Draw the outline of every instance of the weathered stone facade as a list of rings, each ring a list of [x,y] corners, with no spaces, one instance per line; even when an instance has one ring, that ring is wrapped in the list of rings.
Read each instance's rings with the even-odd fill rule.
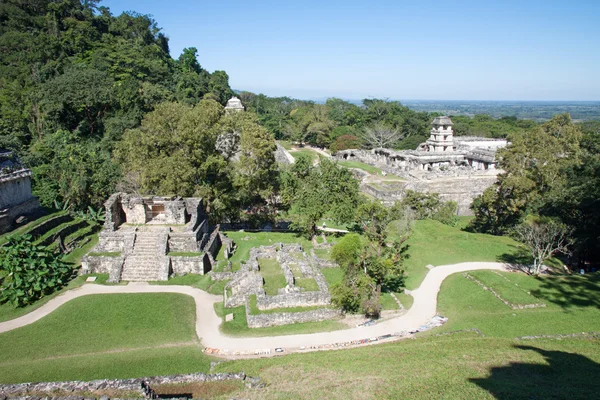
[[[0,149],[0,234],[7,232],[18,226],[18,220],[22,217],[30,217],[42,213],[38,199],[31,194],[31,172],[28,168],[23,167],[17,157],[11,152]]]
[[[211,270],[216,255],[220,248],[220,236],[217,228],[211,231],[202,201],[197,198],[179,198],[149,197],[144,198],[123,193],[116,193],[105,202],[106,214],[104,229],[99,235],[99,242],[92,252],[97,254],[84,257],[82,264],[82,273],[102,272],[110,274],[110,280],[114,282],[121,280],[134,281],[167,280],[170,275],[181,275],[189,273],[204,274]],[[103,253],[116,253],[121,262],[107,260]],[[168,255],[173,252],[198,253],[187,255],[178,254]]]
[[[430,139],[420,145],[417,150],[397,151],[381,148],[370,150],[346,150],[338,152],[334,157],[339,160],[356,160],[379,168],[386,173],[398,176],[405,181],[387,182],[374,184],[369,182],[363,177],[362,190],[367,193],[387,203],[402,199],[406,190],[437,193],[445,200],[457,201],[459,215],[471,215],[470,205],[473,199],[496,181],[497,173],[502,172],[496,169],[495,151],[508,145],[506,140],[474,137],[454,137],[450,117],[438,117],[432,122],[433,127],[430,133]]]

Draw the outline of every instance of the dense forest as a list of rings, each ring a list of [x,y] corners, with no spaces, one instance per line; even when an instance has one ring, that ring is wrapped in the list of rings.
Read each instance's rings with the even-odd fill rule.
[[[6,0],[0,3],[0,147],[14,150],[34,172],[34,192],[45,206],[70,204],[75,207],[98,206],[114,189],[122,174],[121,166],[114,160],[112,154],[126,130],[139,126],[144,115],[163,102],[172,102],[192,106],[205,99],[223,104],[232,95],[225,71],[207,72],[197,61],[195,48],[185,49],[177,61],[170,57],[167,37],[149,16],[130,13],[114,16],[97,1]]]

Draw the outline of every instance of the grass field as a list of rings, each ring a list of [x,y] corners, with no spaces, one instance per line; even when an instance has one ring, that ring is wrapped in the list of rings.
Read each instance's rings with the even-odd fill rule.
[[[514,274],[498,273],[490,271],[473,271],[468,274],[473,277],[486,286],[494,290],[497,294],[510,303],[517,305],[523,305],[540,303],[540,301],[534,297],[526,290],[522,288],[512,280]]]
[[[180,362],[172,357],[182,354],[181,346],[191,352],[187,357],[195,360],[194,370],[207,370],[209,359],[192,349],[199,349],[194,329],[195,319],[195,306],[192,298],[183,294],[137,294],[91,295],[72,300],[38,322],[0,335],[0,382],[32,380],[88,379],[98,377],[134,376],[137,371],[150,366],[152,362],[164,365],[152,367],[157,371],[185,365],[191,370],[192,365],[184,359]]]
[[[521,246],[511,238],[484,234],[466,232],[460,229],[461,224],[455,228],[433,220],[421,220],[416,222],[412,234],[406,243],[409,247],[409,257],[405,263],[407,276],[406,285],[407,289],[416,289],[427,274],[427,264],[436,266],[471,261],[499,261],[501,256],[515,254]]]
[[[264,281],[263,288],[266,294],[272,296],[277,295],[280,288],[285,288],[286,284],[286,280],[280,265],[277,260],[273,259],[258,259],[260,271]]]

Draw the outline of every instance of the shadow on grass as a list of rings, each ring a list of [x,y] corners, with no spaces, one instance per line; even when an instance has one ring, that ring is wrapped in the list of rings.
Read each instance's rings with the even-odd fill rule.
[[[576,308],[591,307],[600,308],[600,273],[595,273],[586,275],[570,275],[541,277],[537,278],[541,283],[538,289],[531,290],[531,294],[536,297],[545,301],[553,303],[565,309],[572,308]]]
[[[550,351],[531,346],[514,346],[518,349],[537,352],[544,357],[547,364],[537,363],[527,363],[513,362],[505,366],[491,368],[489,377],[468,379],[487,391],[497,399],[588,399],[597,398],[600,391],[600,382],[597,378],[600,374],[600,365],[587,357],[581,355],[559,351]]]

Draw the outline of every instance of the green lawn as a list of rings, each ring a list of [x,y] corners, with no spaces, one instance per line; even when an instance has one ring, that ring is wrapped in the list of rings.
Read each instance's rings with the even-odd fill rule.
[[[273,296],[278,294],[278,289],[286,287],[286,280],[280,265],[277,260],[273,259],[258,259],[259,266],[261,274],[264,280],[263,287],[267,295]]]
[[[152,360],[162,360],[163,365],[153,370],[172,371],[186,367],[190,370],[191,364],[183,360],[181,364],[172,356],[183,353],[178,347],[192,348],[190,358],[194,352],[193,348],[199,349],[195,332],[195,306],[192,298],[185,295],[161,293],[157,294],[127,294],[91,295],[72,300],[38,322],[0,335],[0,381],[7,382],[38,380],[83,379],[147,375],[147,367]],[[192,357],[197,361],[201,361],[194,370],[206,370],[208,360],[197,352]],[[87,363],[80,371],[74,365],[81,367]]]
[[[304,288],[305,291],[318,291],[319,287],[314,278],[295,278],[295,285],[299,287]]]
[[[600,332],[600,276],[591,276],[580,279],[568,277],[533,277],[518,273],[504,273],[510,280],[531,293],[535,301],[545,303],[547,307],[519,310],[514,310],[500,301],[488,291],[484,290],[461,274],[455,274],[444,280],[438,299],[438,309],[441,314],[450,318],[449,322],[442,327],[440,331],[474,328],[478,328],[487,336],[510,338],[527,335],[541,335],[564,334],[583,332]]]
[[[317,249],[314,249],[314,252],[316,256],[322,259],[326,260],[330,260],[331,256],[330,253],[330,249],[328,248],[326,249],[321,248]]]
[[[342,282],[344,278],[344,273],[342,269],[338,267],[334,268],[325,268],[321,269],[321,271],[325,278],[329,287],[331,288],[332,286]]]
[[[541,303],[541,302],[530,294],[524,289],[514,282],[513,283],[515,274],[502,273],[493,271],[474,271],[467,273],[471,276],[476,279],[487,287],[492,289],[505,300],[516,305],[521,305]]]
[[[416,222],[412,234],[406,242],[409,246],[409,257],[405,263],[407,276],[406,285],[407,289],[416,289],[427,274],[427,265],[436,266],[471,261],[499,261],[500,256],[514,254],[519,250],[519,243],[508,237],[496,236],[463,231],[458,227],[452,227],[433,220],[421,220]]]

